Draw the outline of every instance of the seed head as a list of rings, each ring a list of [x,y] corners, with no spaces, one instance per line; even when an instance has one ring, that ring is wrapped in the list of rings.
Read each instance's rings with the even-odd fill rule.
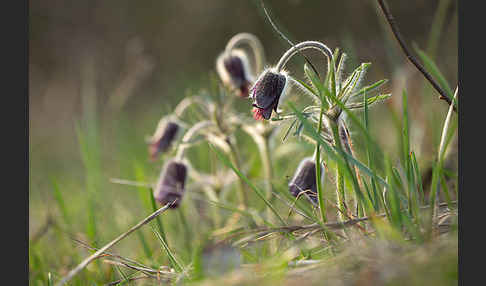
[[[172,160],[167,163],[162,171],[154,192],[154,197],[156,201],[163,205],[174,202],[170,207],[173,208],[177,208],[179,205],[183,195],[186,189],[184,189],[187,171],[187,167],[184,163],[179,161]]]
[[[311,157],[307,157],[301,161],[296,171],[292,180],[289,184],[289,190],[292,195],[296,197],[300,195],[304,192],[310,200],[311,199],[314,203],[318,203],[317,193],[315,160]],[[324,168],[321,165],[321,176],[322,178]]]
[[[273,71],[274,70],[267,70],[262,73],[253,86],[250,92],[253,100],[253,117],[257,120],[263,119],[268,120],[271,116],[272,110],[277,111],[280,98],[284,95],[287,87],[288,77],[286,73]]]
[[[175,138],[179,129],[179,125],[177,123],[169,121],[170,122],[162,122],[158,127],[155,134],[153,136],[149,145],[149,153],[152,160],[155,160],[158,154],[166,152]]]

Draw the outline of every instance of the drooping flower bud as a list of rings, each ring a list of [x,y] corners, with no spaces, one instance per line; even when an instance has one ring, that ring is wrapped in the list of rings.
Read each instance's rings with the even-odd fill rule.
[[[316,169],[315,160],[311,157],[307,157],[301,161],[295,173],[293,178],[289,184],[289,190],[292,195],[296,197],[305,193],[307,197],[313,201],[314,203],[318,203],[317,191],[316,178]],[[324,173],[324,169],[321,164],[321,180]]]
[[[288,76],[284,73],[278,73],[271,70],[267,70],[262,73],[253,86],[250,92],[253,100],[253,117],[257,120],[263,119],[268,120],[271,116],[272,110],[277,111],[278,104],[280,99],[285,93],[288,81]]]
[[[177,208],[181,201],[183,195],[185,191],[185,182],[187,173],[187,169],[186,165],[182,162],[174,160],[171,160],[167,162],[162,171],[158,182],[155,188],[154,193],[154,197],[156,201],[163,205],[174,202],[170,207],[173,208]]]
[[[170,121],[161,121],[155,133],[150,141],[149,146],[149,153],[152,160],[155,160],[158,154],[161,153],[166,152],[175,138],[179,129],[179,125],[177,123]]]
[[[249,62],[245,53],[241,50],[236,49],[229,52],[224,52],[218,57],[216,65],[218,73],[224,84],[232,88],[237,90],[240,97],[248,97],[249,93],[249,88],[253,80],[253,76],[251,73]]]

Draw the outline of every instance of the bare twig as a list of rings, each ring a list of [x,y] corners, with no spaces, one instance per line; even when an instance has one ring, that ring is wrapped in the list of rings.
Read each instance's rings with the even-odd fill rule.
[[[139,262],[116,254],[106,251],[102,253],[102,255],[109,256],[113,258],[116,258],[126,262],[129,263],[135,264],[141,267],[146,267],[146,266]],[[87,249],[93,250],[96,251],[100,249],[93,247],[82,241],[76,238],[70,238],[74,241]]]
[[[126,232],[122,234],[112,241],[81,262],[80,264],[73,269],[60,281],[55,286],[60,286],[66,284],[70,280],[90,263],[97,258],[107,250],[117,243],[142,226],[146,224],[155,218],[160,214],[170,207],[171,203],[168,203],[153,213],[133,227]],[[176,201],[172,202],[173,203]]]
[[[160,274],[172,276],[177,276],[177,274],[173,272],[167,271],[157,270],[145,267],[140,267],[128,264],[123,262],[111,260],[104,260],[105,263],[124,267],[138,271],[142,272],[148,276],[152,277],[154,278],[159,277]],[[152,275],[152,274],[156,274],[157,276]]]
[[[136,270],[137,272],[141,272],[149,277],[153,278],[157,278],[158,277],[151,274],[149,274],[150,272],[155,273],[158,271],[150,269],[146,269],[131,265],[123,262],[111,260],[105,260],[102,262],[113,265],[125,267],[129,269]]]
[[[149,276],[139,276],[137,277],[129,278],[128,281],[132,281],[144,279],[149,278],[153,278]],[[117,285],[127,280],[123,279],[119,279],[121,280],[117,280],[112,282],[106,285],[110,286]]]
[[[402,50],[406,56],[415,66],[431,84],[434,88],[440,95],[439,99],[445,100],[448,104],[453,106],[453,110],[457,112],[455,107],[452,103],[451,99],[450,99],[445,92],[433,78],[417,60],[411,53],[405,44],[405,42],[397,26],[394,18],[391,13],[385,0],[377,0],[380,7],[383,12],[385,17],[389,24],[395,37],[399,43]]]
[[[305,225],[286,226],[271,228],[261,227],[250,230],[246,230],[232,234],[224,239],[227,240],[245,234],[256,234],[251,237],[259,237],[273,233],[283,232],[288,233],[292,233],[296,231],[306,231],[323,229],[323,225],[317,223]],[[363,218],[352,219],[342,222],[333,222],[324,224],[324,228],[331,230],[338,230],[355,225],[360,222],[367,221],[371,219],[371,217],[361,217]],[[438,207],[448,207],[448,203],[441,203]],[[387,214],[380,214],[379,215],[375,215],[372,217],[385,217]],[[426,209],[432,206],[429,205],[425,206],[422,206],[421,209]],[[252,238],[245,238],[244,241],[247,242]],[[457,204],[457,201],[452,201],[451,204]]]
[[[169,271],[156,270],[148,267],[134,260],[112,253],[105,251],[98,257],[107,256],[117,259],[116,261],[107,259],[102,262],[118,266],[122,266],[128,268],[144,273],[147,276],[141,276],[144,278],[155,278],[155,279],[159,278],[161,274],[164,275],[175,276],[176,273]],[[88,249],[97,251],[98,249],[90,246],[84,242],[75,238],[71,238],[82,246]],[[115,285],[124,281],[123,279],[112,282],[107,285]]]

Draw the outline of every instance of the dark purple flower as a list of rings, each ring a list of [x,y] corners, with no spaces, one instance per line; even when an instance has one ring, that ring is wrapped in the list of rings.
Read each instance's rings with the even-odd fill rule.
[[[178,161],[172,160],[167,163],[162,171],[154,192],[154,197],[156,201],[163,205],[174,202],[170,207],[173,208],[177,208],[179,205],[183,195],[186,189],[184,189],[187,171],[187,168],[185,164]]]
[[[251,90],[251,96],[253,100],[253,117],[257,120],[263,119],[268,120],[271,116],[272,110],[277,111],[277,109],[280,98],[284,93],[287,86],[287,76],[284,74],[271,71],[267,70],[261,75],[254,85]]]
[[[158,154],[161,153],[166,152],[169,148],[172,142],[176,136],[179,129],[179,125],[173,122],[168,122],[159,126],[149,145],[149,153],[152,160],[155,160]]]
[[[229,53],[224,53],[218,58],[217,63],[217,70],[221,78],[225,84],[233,88],[238,90],[238,95],[241,97],[248,97],[250,85],[251,85],[252,77],[250,73],[248,61],[244,53],[240,51],[236,50]]]
[[[307,198],[311,199],[314,203],[318,203],[317,191],[316,178],[316,167],[314,159],[309,157],[302,160],[299,165],[296,171],[292,180],[289,184],[289,190],[292,195],[296,197],[303,194],[301,193],[305,192]],[[324,169],[321,165],[321,176],[323,175]]]

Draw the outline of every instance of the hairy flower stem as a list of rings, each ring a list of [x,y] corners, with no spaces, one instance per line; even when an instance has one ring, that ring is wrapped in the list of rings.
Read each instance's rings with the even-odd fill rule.
[[[336,194],[338,199],[338,203],[340,203],[339,207],[345,212],[347,212],[346,204],[344,194],[344,171],[342,167],[338,165],[337,168],[338,176],[336,182]],[[335,147],[340,151],[347,152],[343,150],[343,146],[341,141],[341,137],[339,133],[338,124],[337,120],[330,119],[329,121],[330,129],[332,130],[334,142]],[[347,167],[349,171],[350,169],[349,164],[346,158],[344,158]],[[338,212],[339,218],[343,219],[340,212]],[[339,202],[339,198],[342,196],[343,200]],[[359,201],[356,194],[356,201]],[[340,180],[343,180],[341,185]],[[356,190],[355,195],[358,190]]]
[[[229,154],[231,163],[239,170],[241,170],[241,161],[237,149],[235,145],[232,141],[232,137],[227,133],[229,133],[227,129],[222,123],[223,121],[223,116],[221,110],[215,108],[211,114],[212,119],[215,123],[217,128],[218,128],[219,132],[225,135],[225,139],[224,140],[226,144],[229,148],[228,152]],[[246,211],[248,204],[247,192],[246,185],[243,180],[239,177],[238,180],[238,195],[241,207]]]
[[[280,72],[284,67],[291,57],[298,53],[300,51],[307,49],[316,49],[323,53],[330,61],[333,59],[333,55],[331,51],[327,46],[320,42],[314,41],[305,41],[295,45],[291,48],[283,55],[282,56],[277,64],[276,68],[277,72]]]
[[[244,131],[250,135],[256,144],[259,150],[261,162],[263,167],[264,182],[265,184],[266,198],[268,201],[272,197],[273,189],[272,184],[273,176],[273,172],[272,161],[270,151],[270,145],[269,147],[271,137],[272,129],[267,122],[263,122],[259,123],[265,125],[245,125],[242,127],[243,131]],[[272,209],[268,209],[268,217],[272,217],[271,210]],[[263,126],[263,130],[259,129]]]
[[[323,223],[326,223],[327,221],[325,206],[324,202],[324,198],[321,179],[320,148],[320,144],[317,140],[316,143],[315,153],[316,167],[315,166],[316,173],[316,182],[318,197],[318,201],[322,219]],[[322,122],[324,110],[323,106],[321,104],[321,107],[318,126],[318,134],[320,134],[322,129]]]
[[[238,194],[240,203],[243,208],[243,209],[247,209],[248,204],[248,200],[246,190],[246,186],[242,179],[240,177],[238,180]],[[240,158],[238,153],[234,145],[229,138],[228,136],[226,141],[230,149],[230,153],[229,153],[232,164],[239,170],[241,170]]]
[[[344,146],[346,152],[350,154],[352,156],[356,158],[355,153],[353,148],[353,144],[347,128],[344,122],[345,121],[341,121],[342,125],[340,132],[341,141]],[[356,207],[355,211],[357,217],[365,216],[366,215],[364,211],[364,209],[357,196],[355,192],[354,197]],[[362,190],[363,186],[363,185],[361,177],[360,172],[357,166],[354,166],[354,169],[359,186]]]
[[[343,171],[342,169],[339,165],[336,170],[336,195],[338,208],[342,211],[338,211],[338,217],[340,221],[344,221],[346,220],[345,215],[341,212],[347,212],[347,210],[345,204],[345,195],[344,180]]]

